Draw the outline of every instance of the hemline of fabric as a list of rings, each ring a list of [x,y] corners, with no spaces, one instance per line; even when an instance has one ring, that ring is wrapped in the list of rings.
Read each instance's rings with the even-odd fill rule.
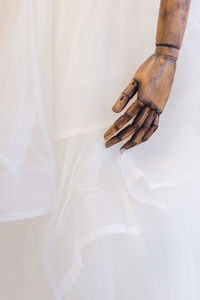
[[[18,221],[28,219],[34,218],[35,217],[39,217],[46,214],[47,214],[54,210],[52,209],[54,208],[53,205],[36,210],[33,210],[29,212],[22,212],[11,214],[13,213],[9,214],[0,216],[0,223],[5,222],[14,221]]]

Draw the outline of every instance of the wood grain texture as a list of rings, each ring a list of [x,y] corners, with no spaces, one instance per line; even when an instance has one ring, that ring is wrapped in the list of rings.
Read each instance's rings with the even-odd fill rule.
[[[190,0],[161,0],[160,3],[159,13],[157,26],[156,41],[156,45],[160,45],[162,44],[166,45],[170,45],[179,49],[181,48],[183,38],[187,21],[190,4]]]
[[[161,113],[165,106],[170,93],[173,80],[176,68],[176,60],[168,56],[162,55],[153,54],[143,63],[137,71],[134,76],[134,80],[138,82],[139,86],[137,98],[144,103],[157,111],[157,113]]]

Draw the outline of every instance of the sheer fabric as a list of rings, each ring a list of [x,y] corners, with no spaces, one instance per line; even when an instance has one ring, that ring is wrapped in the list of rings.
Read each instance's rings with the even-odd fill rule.
[[[108,149],[104,147],[103,132],[119,116],[111,111],[112,106],[121,92],[127,85],[140,65],[154,50],[159,1],[105,0],[42,0],[1,0],[0,5],[0,86],[1,97],[0,122],[0,174],[0,241],[0,277],[2,299],[8,300],[15,299],[114,300],[122,299],[153,300],[197,300],[200,296],[200,258],[198,252],[200,245],[199,201],[200,157],[200,120],[199,116],[200,106],[200,23],[198,13],[200,6],[197,0],[192,0],[189,17],[172,90],[157,131],[149,141],[121,154],[117,145]]]

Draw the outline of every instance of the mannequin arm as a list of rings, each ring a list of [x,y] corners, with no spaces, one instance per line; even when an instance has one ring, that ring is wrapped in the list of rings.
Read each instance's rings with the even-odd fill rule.
[[[160,114],[161,114],[165,106],[169,96],[173,82],[176,68],[176,64],[183,39],[188,16],[190,4],[190,0],[161,0],[158,17],[156,39],[156,46],[154,54],[146,59],[136,72],[132,80],[122,93],[112,108],[113,111],[117,113],[121,112],[137,92],[137,98],[124,113],[124,114],[117,119],[112,126],[107,129],[104,135],[106,142],[105,146],[109,147],[131,136],[131,138],[120,149],[129,149],[149,139],[158,127]],[[130,120],[132,122],[127,125]]]

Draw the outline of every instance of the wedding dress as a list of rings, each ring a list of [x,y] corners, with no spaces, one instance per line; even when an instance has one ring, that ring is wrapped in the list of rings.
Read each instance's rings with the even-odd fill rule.
[[[120,0],[0,0],[0,139],[0,298],[6,300],[123,300],[195,300],[200,299],[200,154],[200,23],[199,16],[200,4],[198,0],[192,0],[185,34],[177,65],[176,75],[169,99],[160,120],[159,128],[149,141],[120,154],[119,145],[106,149],[104,145],[103,133],[119,115],[111,111],[112,106],[144,60],[154,52],[159,0],[144,1]]]

